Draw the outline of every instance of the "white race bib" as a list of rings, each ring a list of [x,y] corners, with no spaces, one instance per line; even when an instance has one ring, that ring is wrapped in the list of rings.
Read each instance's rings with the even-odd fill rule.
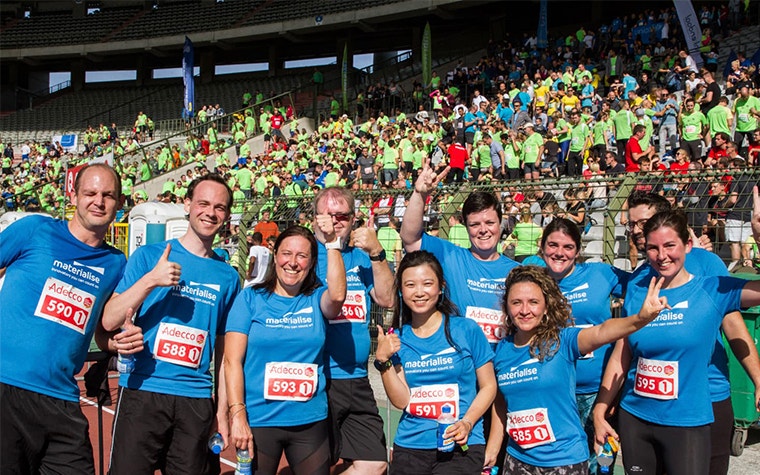
[[[639,357],[636,369],[634,392],[640,396],[663,400],[670,400],[678,398],[678,361],[672,361],[650,360],[642,357]]]
[[[697,126],[693,125],[687,125],[685,128],[685,133],[689,134],[693,134],[697,133]]]
[[[270,362],[266,364],[265,372],[264,391],[264,398],[268,400],[297,401],[305,402],[311,399],[315,394],[318,384],[318,367],[316,364],[287,362]]]
[[[741,113],[739,114],[738,115],[738,120],[742,122],[748,122],[750,121],[750,117],[749,114],[745,113]]]
[[[412,388],[410,392],[410,402],[406,409],[409,414],[419,417],[436,420],[442,413],[442,408],[446,406],[450,407],[452,415],[455,419],[459,419],[459,391],[458,384],[441,384],[437,385],[429,385]]]
[[[36,308],[34,315],[60,324],[78,332],[84,334],[95,300],[95,296],[80,289],[75,286],[49,276],[45,283]]]
[[[195,368],[199,367],[202,355],[204,350],[207,337],[207,331],[181,325],[162,322],[160,323],[153,349],[153,354],[155,359],[186,367]]]
[[[506,330],[502,323],[503,321],[503,314],[500,310],[478,307],[467,306],[465,317],[473,320],[478,324],[485,335],[489,343],[497,343],[506,336]]]
[[[348,290],[346,294],[346,298],[343,305],[341,313],[337,318],[328,320],[330,324],[351,323],[351,322],[362,323],[366,322],[367,312],[367,302],[365,292],[360,290]]]
[[[507,432],[511,439],[522,448],[526,449],[551,443],[556,441],[548,415],[548,408],[535,408],[507,413]]]

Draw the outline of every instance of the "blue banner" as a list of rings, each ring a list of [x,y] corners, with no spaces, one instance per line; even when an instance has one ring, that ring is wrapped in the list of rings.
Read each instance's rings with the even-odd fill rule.
[[[547,0],[540,0],[540,8],[539,21],[537,35],[537,47],[544,50],[548,45],[548,27],[547,4]]]
[[[183,49],[182,68],[184,87],[184,99],[183,118],[190,119],[194,117],[194,79],[193,75],[194,69],[194,49],[193,44],[189,38],[185,36],[185,41]]]

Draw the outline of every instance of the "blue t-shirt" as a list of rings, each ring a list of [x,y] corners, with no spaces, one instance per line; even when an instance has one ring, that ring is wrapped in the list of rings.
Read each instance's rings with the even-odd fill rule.
[[[582,88],[581,95],[586,96],[594,96],[594,88],[591,84],[587,84]],[[581,100],[581,107],[592,107],[593,103],[593,98],[585,98]]]
[[[711,398],[713,402],[723,401],[730,397],[730,387],[728,367],[728,358],[721,334],[719,332],[708,370]],[[717,255],[703,249],[694,248],[686,255],[685,268],[690,274],[704,276],[729,276],[727,268]],[[646,287],[650,281],[652,276],[656,275],[647,262],[634,271],[631,275],[631,282],[642,279]]]
[[[464,129],[466,133],[471,132],[469,133],[474,133],[476,129],[476,119],[476,115],[468,111],[465,115],[464,118],[464,123],[475,122]]]
[[[350,247],[341,251],[346,271],[347,295],[341,316],[328,321],[325,350],[326,362],[325,372],[327,377],[333,379],[345,379],[358,378],[367,376],[367,365],[370,349],[370,339],[369,328],[371,304],[370,293],[374,286],[371,262],[367,253],[357,248]],[[323,243],[318,243],[317,275],[324,283],[327,275],[327,254]]]
[[[290,427],[324,420],[327,416],[326,382],[324,372],[325,319],[320,308],[321,297],[327,287],[320,287],[310,295],[300,295],[296,297],[284,297],[252,286],[240,292],[233,305],[227,321],[226,332],[238,332],[248,336],[246,355],[244,362],[245,396],[250,427]]]
[[[575,393],[575,361],[581,357],[578,347],[578,335],[582,329],[575,327],[560,330],[560,343],[556,353],[540,362],[531,356],[529,346],[515,347],[513,335],[508,336],[497,345],[494,363],[498,387],[506,401],[507,417],[508,453],[524,463],[541,467],[556,467],[579,463],[587,460],[589,456],[585,433],[579,421]]]
[[[612,317],[610,306],[610,295],[620,297],[630,274],[604,263],[576,264],[573,272],[558,282],[560,290],[567,299],[572,308],[572,315],[575,321],[575,325],[582,328],[600,324]],[[588,355],[584,355],[576,364],[577,373],[576,394],[593,394],[598,392],[599,387],[606,363],[615,344],[609,344],[599,348]]]
[[[437,418],[443,405],[453,406],[452,414],[459,420],[466,413],[477,394],[477,379],[476,370],[492,360],[493,353],[484,336],[475,322],[461,317],[449,317],[450,336],[457,349],[447,341],[443,322],[434,334],[426,338],[417,337],[408,323],[400,331],[401,348],[392,358],[394,365],[402,365],[406,381],[411,391],[410,404],[402,414],[394,442],[402,447],[414,449],[434,449],[437,445]],[[485,444],[482,417],[475,422],[467,444]]]
[[[470,251],[439,238],[423,233],[421,248],[434,254],[442,264],[451,299],[461,314],[477,322],[491,344],[496,344],[503,336],[503,313],[501,309],[501,301],[504,291],[504,283],[507,275],[518,263],[504,256],[492,261],[483,261],[474,257]]]
[[[217,335],[222,335],[227,314],[240,287],[238,273],[215,254],[213,258],[203,258],[188,252],[177,239],[169,241],[172,248],[168,260],[181,266],[180,282],[177,286],[156,288],[150,293],[136,313],[135,324],[142,328],[144,337],[144,349],[135,355],[135,367],[132,373],[120,375],[119,384],[124,387],[157,393],[196,398],[210,398],[213,392],[211,369],[211,364]],[[116,293],[123,293],[155,267],[166,247],[166,241],[140,247],[130,256],[124,275],[116,289]]]
[[[101,312],[122,274],[126,259],[120,251],[105,244],[95,248],[80,241],[71,234],[66,222],[40,215],[26,217],[10,225],[0,236],[0,268],[7,268],[0,295],[0,382],[66,401],[78,402],[80,391],[74,377],[82,368]]]
[[[628,336],[632,358],[621,398],[621,407],[637,417],[653,423],[670,426],[691,427],[713,423],[713,416],[708,378],[708,367],[724,314],[739,309],[744,280],[721,276],[693,276],[690,281],[676,288],[660,290],[660,296],[666,297],[671,309],[662,311],[656,319],[643,328]],[[631,315],[638,312],[646,295],[649,281],[641,280],[629,283],[623,309],[625,314]]]

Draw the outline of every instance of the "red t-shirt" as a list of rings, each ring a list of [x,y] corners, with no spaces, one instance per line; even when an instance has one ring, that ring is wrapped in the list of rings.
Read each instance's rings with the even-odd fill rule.
[[[640,171],[640,167],[638,162],[633,160],[633,153],[639,154],[643,152],[638,141],[635,137],[631,137],[628,141],[626,145],[625,153],[626,163],[626,172],[636,172]]]
[[[676,161],[675,161],[670,164],[670,170],[672,173],[681,174],[686,174],[688,173],[688,169],[689,163],[685,161],[682,165]]]
[[[270,122],[272,129],[279,130],[284,122],[284,119],[282,115],[276,114],[270,118]]]
[[[464,170],[466,161],[468,159],[468,155],[467,151],[464,146],[457,142],[451,144],[448,148],[449,162],[450,167],[459,169]]]

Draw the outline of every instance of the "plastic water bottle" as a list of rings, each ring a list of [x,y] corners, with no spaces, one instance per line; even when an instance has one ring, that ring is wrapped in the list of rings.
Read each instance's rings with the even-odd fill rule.
[[[235,472],[235,475],[252,475],[252,459],[250,454],[247,449],[237,449],[237,464]]]
[[[127,374],[132,373],[135,367],[135,358],[133,354],[125,354],[117,353],[117,369],[119,373],[123,374]],[[123,328],[121,331],[125,331]]]
[[[614,461],[614,455],[617,450],[617,443],[613,440],[613,444],[608,440],[601,448],[597,456],[597,462],[600,468],[600,473],[610,473],[610,468]]]
[[[224,446],[224,441],[220,433],[216,432],[209,440],[208,445],[210,451],[215,454],[220,454]]]
[[[450,438],[444,438],[444,434],[447,428],[456,422],[456,420],[451,413],[451,407],[447,406],[443,406],[441,414],[437,420],[437,450],[441,452],[452,452],[455,444],[454,440]]]

